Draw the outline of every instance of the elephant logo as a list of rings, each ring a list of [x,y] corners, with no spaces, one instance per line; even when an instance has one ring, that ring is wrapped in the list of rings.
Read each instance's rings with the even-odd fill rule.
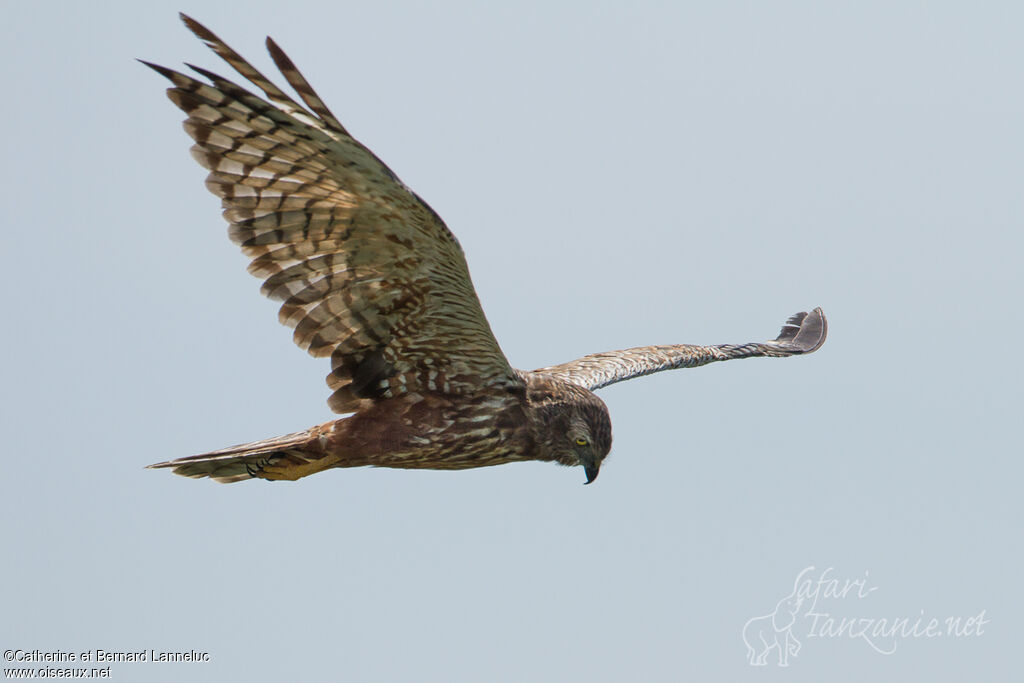
[[[753,666],[765,666],[772,651],[777,650],[778,666],[785,667],[789,665],[789,657],[798,655],[801,645],[791,632],[804,598],[799,593],[795,584],[793,592],[779,601],[774,611],[766,615],[752,618],[744,625],[742,633],[747,649],[749,664]]]

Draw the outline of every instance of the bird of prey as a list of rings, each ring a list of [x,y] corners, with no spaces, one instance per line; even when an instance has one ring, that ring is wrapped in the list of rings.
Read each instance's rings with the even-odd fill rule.
[[[313,356],[331,358],[329,408],[342,417],[287,435],[151,465],[183,475],[232,482],[248,479],[294,480],[331,468],[367,466],[453,470],[535,460],[583,467],[587,483],[594,481],[611,447],[612,433],[607,407],[592,391],[617,382],[655,372],[741,358],[806,354],[817,350],[825,340],[828,325],[820,308],[790,316],[775,340],[748,344],[651,346],[596,354],[531,372],[512,368],[494,338],[472,284],[462,248],[439,216],[367,148],[351,137],[272,38],[266,44],[275,64],[302,101],[297,103],[199,22],[181,14],[184,24],[263,95],[258,95],[211,71],[188,65],[206,81],[144,61],[172,83],[166,94],[187,115],[183,126],[195,142],[191,154],[209,173],[205,184],[221,201],[230,237],[251,260],[248,271],[263,280],[262,293],[281,302],[279,321],[294,329],[294,341]]]

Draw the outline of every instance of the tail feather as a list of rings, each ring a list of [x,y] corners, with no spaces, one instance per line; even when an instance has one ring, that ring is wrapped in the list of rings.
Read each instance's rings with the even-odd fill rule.
[[[265,440],[238,445],[202,454],[149,465],[148,468],[172,468],[175,474],[193,478],[208,477],[220,483],[230,483],[255,478],[262,467],[286,459],[295,463],[312,461],[323,457],[323,445],[319,443],[322,430],[319,426],[307,430]]]

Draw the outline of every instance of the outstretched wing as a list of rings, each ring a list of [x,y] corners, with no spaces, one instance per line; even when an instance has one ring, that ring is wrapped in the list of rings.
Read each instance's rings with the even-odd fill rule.
[[[208,170],[207,187],[221,198],[230,237],[252,260],[248,271],[265,280],[261,292],[283,302],[278,320],[294,329],[294,342],[314,356],[332,358],[330,407],[338,413],[356,411],[367,402],[412,391],[466,393],[487,384],[520,384],[500,349],[480,307],[460,245],[435,212],[396,177],[374,154],[350,136],[279,47],[269,37],[266,42],[273,60],[307,107],[294,101],[201,24],[182,14],[186,26],[266,96],[266,100],[211,72],[189,65],[210,83],[147,62],[174,84],[167,96],[188,115],[183,127],[196,142],[191,153]]]
[[[780,357],[811,353],[821,347],[827,337],[827,321],[820,307],[808,313],[802,312],[789,317],[776,340],[759,343],[714,345],[710,346],[682,345],[649,346],[589,355],[567,363],[534,371],[555,377],[593,391],[617,382],[670,369],[696,367],[714,362],[740,358],[761,357]]]

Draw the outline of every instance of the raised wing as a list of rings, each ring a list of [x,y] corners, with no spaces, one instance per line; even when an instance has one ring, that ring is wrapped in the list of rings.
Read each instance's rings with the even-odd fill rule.
[[[617,382],[665,370],[696,367],[714,362],[740,358],[761,357],[779,357],[813,353],[824,343],[827,335],[827,321],[821,308],[816,308],[809,313],[802,312],[789,317],[776,340],[759,343],[715,345],[710,346],[682,345],[649,346],[589,355],[564,364],[540,369],[534,372],[556,377],[590,390],[595,390]]]
[[[278,320],[294,329],[294,342],[314,356],[331,358],[329,407],[340,413],[356,411],[367,402],[413,391],[461,393],[477,390],[484,384],[520,384],[498,346],[476,296],[461,247],[436,213],[406,186],[371,152],[348,134],[280,48],[269,37],[266,42],[273,60],[307,107],[294,101],[201,24],[182,14],[185,25],[266,96],[266,100],[211,72],[189,65],[210,83],[147,62],[173,83],[167,96],[188,115],[183,127],[195,141],[192,154],[208,170],[207,187],[221,198],[230,237],[252,260],[248,271],[265,280],[261,292],[283,302]]]

